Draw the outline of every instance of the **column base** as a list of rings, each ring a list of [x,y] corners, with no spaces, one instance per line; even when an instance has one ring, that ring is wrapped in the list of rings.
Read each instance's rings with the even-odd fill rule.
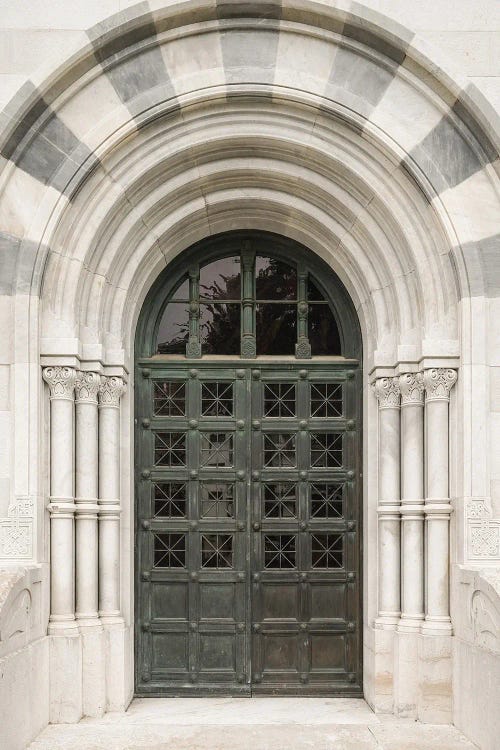
[[[395,633],[394,628],[380,628],[375,624],[369,635],[369,641],[365,645],[370,652],[370,665],[368,669],[371,683],[368,689],[369,695],[369,702],[374,711],[382,713],[392,713],[394,705],[394,641]]]
[[[104,630],[98,619],[86,620],[80,623],[82,644],[82,711],[84,716],[95,718],[103,716],[106,710],[106,647]]]
[[[76,723],[82,718],[82,644],[80,635],[76,626],[71,634],[50,634],[49,642],[49,723]]]
[[[103,622],[105,644],[106,684],[106,711],[122,711],[126,710],[133,696],[133,655],[130,628],[125,625],[123,618],[119,617],[115,618],[108,617]]]
[[[423,635],[432,636],[452,636],[452,627],[450,617],[442,617],[432,618],[426,617],[425,621],[421,625],[421,631]]]
[[[374,628],[380,630],[395,630],[400,620],[400,612],[383,613],[381,612],[378,617],[374,621]]]
[[[398,717],[417,719],[418,713],[419,671],[418,641],[421,637],[419,631],[410,632],[402,630],[398,627],[394,641],[394,712]]]
[[[397,631],[401,633],[420,633],[424,620],[424,614],[420,615],[402,615],[400,620],[397,626]]]
[[[79,626],[75,619],[74,615],[51,615],[49,620],[47,632],[48,635],[61,636],[67,635],[68,637],[78,635],[79,631]]]
[[[423,632],[418,640],[419,676],[418,719],[424,723],[447,724],[452,723],[452,640],[451,635],[428,635]]]

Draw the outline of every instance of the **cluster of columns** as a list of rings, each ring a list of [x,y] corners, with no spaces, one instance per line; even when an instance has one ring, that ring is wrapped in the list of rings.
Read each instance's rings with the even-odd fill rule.
[[[402,632],[421,632],[428,635],[445,635],[451,633],[449,602],[449,524],[451,509],[449,494],[449,404],[450,392],[457,378],[456,370],[445,368],[432,368],[419,372],[379,378],[373,384],[379,407],[379,473],[378,477],[379,557],[379,596],[377,626]]]
[[[71,635],[77,632],[89,638],[105,628],[122,622],[120,607],[120,457],[119,453],[120,415],[120,399],[125,389],[123,378],[115,376],[107,377],[95,372],[81,371],[65,366],[51,366],[43,368],[43,377],[50,389],[50,505],[51,601],[49,631],[51,635]]]

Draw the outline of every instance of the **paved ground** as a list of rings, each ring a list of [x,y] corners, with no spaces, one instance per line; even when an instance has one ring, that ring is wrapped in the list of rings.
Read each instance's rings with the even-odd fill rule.
[[[347,699],[328,699],[270,698],[262,697],[249,699],[240,698],[172,699],[142,699],[133,701],[126,714],[109,714],[98,720],[86,719],[76,725],[49,726],[31,746],[29,750],[179,750],[472,750],[474,746],[452,727],[429,725],[374,714],[363,700]]]

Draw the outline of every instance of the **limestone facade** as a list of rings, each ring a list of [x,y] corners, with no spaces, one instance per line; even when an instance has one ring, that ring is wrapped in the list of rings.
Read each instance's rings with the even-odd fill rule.
[[[6,727],[7,749],[19,750],[49,722],[68,722],[126,708],[133,694],[134,546],[133,374],[135,325],[149,288],[171,260],[197,240],[230,229],[261,229],[292,237],[320,255],[340,277],[356,306],[363,335],[364,687],[366,700],[377,711],[456,725],[483,749],[492,750],[499,731],[496,699],[500,690],[500,230],[498,42],[499,5],[493,0],[477,3],[305,0],[242,3],[219,0],[60,3],[56,0],[26,4],[0,1],[0,103],[0,460],[0,726]]]

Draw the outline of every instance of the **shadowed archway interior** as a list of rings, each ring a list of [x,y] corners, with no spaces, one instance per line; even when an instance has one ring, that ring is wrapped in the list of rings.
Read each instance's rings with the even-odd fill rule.
[[[153,286],[141,313],[136,338],[136,660],[136,692],[140,695],[258,694],[361,695],[362,687],[360,424],[361,342],[355,311],[339,279],[304,247],[274,233],[230,232],[202,241],[179,256]]]

